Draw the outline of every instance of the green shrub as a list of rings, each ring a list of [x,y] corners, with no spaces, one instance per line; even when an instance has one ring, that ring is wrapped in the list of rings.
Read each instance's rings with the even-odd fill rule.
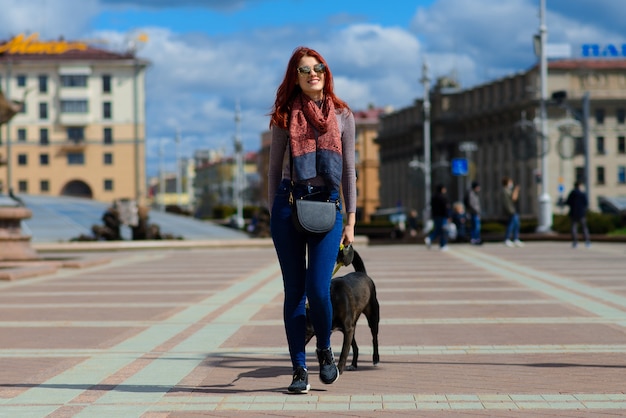
[[[234,207],[229,206],[225,205],[218,205],[220,206],[215,206],[213,209],[213,218],[216,219],[224,219],[229,217],[234,214],[235,214],[236,211]]]
[[[618,216],[590,211],[587,214],[587,222],[589,230],[591,234],[608,234],[620,227],[620,220]],[[564,233],[570,233],[571,229],[571,221],[568,215],[554,215],[552,228],[555,232]]]
[[[486,222],[481,223],[481,233],[485,234],[494,233],[499,233],[504,234],[504,233],[506,229],[506,225],[500,222],[490,221]]]

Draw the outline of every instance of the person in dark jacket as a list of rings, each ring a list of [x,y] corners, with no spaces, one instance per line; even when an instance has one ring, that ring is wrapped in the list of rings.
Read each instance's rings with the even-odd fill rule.
[[[470,233],[470,243],[474,245],[482,245],[481,234],[481,220],[480,189],[479,182],[473,181],[471,187],[466,196],[466,210],[470,217],[471,222]]]
[[[576,249],[578,242],[578,224],[581,225],[586,247],[590,247],[590,239],[589,232],[586,220],[586,214],[588,206],[588,200],[586,194],[580,190],[582,182],[576,181],[573,189],[569,194],[565,203],[570,207],[569,215],[571,222],[572,247]]]
[[[431,212],[433,219],[434,226],[432,231],[424,240],[426,245],[430,249],[432,242],[439,237],[439,246],[441,251],[448,251],[447,240],[447,223],[450,216],[450,209],[446,193],[447,191],[444,185],[438,185],[436,188],[436,192],[431,201]]]

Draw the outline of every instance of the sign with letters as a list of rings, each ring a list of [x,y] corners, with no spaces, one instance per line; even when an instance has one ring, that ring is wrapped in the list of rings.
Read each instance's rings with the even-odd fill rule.
[[[626,57],[626,44],[583,44],[582,46],[581,53],[583,57],[596,58],[622,58]]]
[[[40,41],[38,33],[34,33],[27,36],[23,34],[19,34],[4,44],[0,44],[0,54],[18,54],[27,55],[42,54],[51,55],[62,54],[71,50],[88,50],[88,45],[83,42],[68,42],[64,40],[52,41]]]

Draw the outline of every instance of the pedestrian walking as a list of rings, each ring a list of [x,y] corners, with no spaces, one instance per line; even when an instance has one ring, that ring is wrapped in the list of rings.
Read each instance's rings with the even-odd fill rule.
[[[519,197],[519,185],[515,185],[511,178],[505,176],[502,180],[502,197],[503,211],[507,219],[504,244],[508,247],[522,247],[525,245],[519,240],[520,222],[516,207]]]
[[[284,297],[283,316],[294,378],[288,388],[289,393],[308,393],[309,387],[305,348],[307,301],[309,306],[309,316],[315,331],[320,380],[325,384],[332,384],[339,377],[330,342],[333,311],[330,296],[330,283],[340,243],[347,246],[353,242],[356,216],[355,125],[354,115],[347,104],[334,94],[331,68],[319,52],[306,47],[298,47],[294,51],[288,63],[284,77],[277,91],[270,122],[272,136],[268,174],[268,200],[270,204],[270,229],[283,277]],[[296,229],[292,220],[292,209],[290,195],[296,200],[302,197],[317,200],[337,202],[336,221],[331,231],[319,235],[311,235]],[[341,210],[340,185],[347,218],[344,226]]]
[[[588,206],[588,200],[586,194],[581,189],[581,182],[576,181],[572,190],[567,197],[566,203],[569,207],[569,215],[571,222],[572,247],[577,249],[578,239],[578,225],[580,224],[582,229],[583,237],[585,241],[585,246],[589,248],[591,244],[589,232],[587,224],[586,217]]]
[[[440,251],[447,251],[448,249],[447,243],[448,239],[447,223],[450,216],[450,208],[447,196],[446,194],[447,190],[444,185],[437,185],[436,191],[431,200],[431,212],[433,219],[433,229],[429,235],[424,240],[427,247],[430,249],[433,242],[438,238]]]
[[[470,219],[470,243],[474,245],[482,245],[481,232],[481,216],[480,187],[479,182],[473,181],[469,190],[466,196],[465,202],[466,210]]]

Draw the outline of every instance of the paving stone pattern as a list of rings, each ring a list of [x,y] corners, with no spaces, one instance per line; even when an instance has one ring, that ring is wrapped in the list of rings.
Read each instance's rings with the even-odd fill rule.
[[[626,247],[622,244],[594,244],[592,248],[572,249],[568,243],[530,242],[523,248],[509,248],[497,243],[480,247],[453,245],[448,253],[427,249],[422,245],[361,246],[357,248],[377,286],[381,308],[380,343],[381,363],[376,367],[371,364],[371,336],[364,317],[355,331],[361,354],[358,371],[346,371],[333,386],[320,383],[312,342],[308,358],[312,390],[306,395],[289,395],[286,391],[292,375],[282,320],[282,281],[273,248],[243,248],[159,249],[119,252],[107,263],[60,270],[50,274],[0,283],[0,417],[141,417],[145,418],[227,416],[481,416],[486,417],[553,416],[576,417],[626,415]],[[333,348],[340,349],[342,334],[332,335]],[[351,271],[347,266],[339,270],[338,275]]]

